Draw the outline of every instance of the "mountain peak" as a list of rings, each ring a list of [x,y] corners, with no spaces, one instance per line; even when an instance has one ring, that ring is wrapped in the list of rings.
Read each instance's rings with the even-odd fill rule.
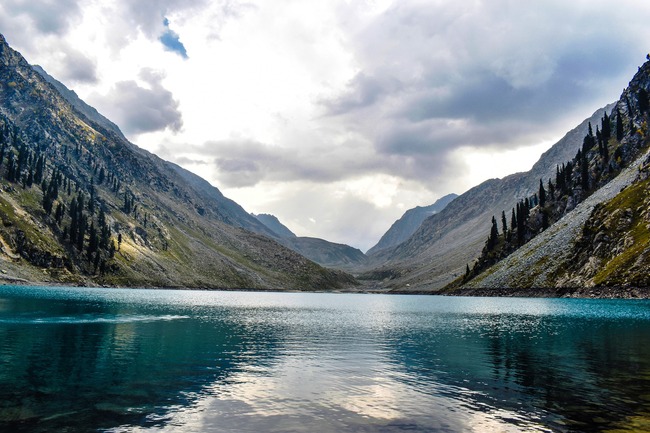
[[[278,218],[273,215],[264,213],[262,214],[251,214],[263,224],[281,238],[295,238],[296,236],[291,230],[280,222]]]

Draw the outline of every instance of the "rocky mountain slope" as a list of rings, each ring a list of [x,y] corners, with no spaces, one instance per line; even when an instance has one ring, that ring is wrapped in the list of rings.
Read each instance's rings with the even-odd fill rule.
[[[439,199],[432,205],[422,207],[418,206],[405,212],[401,218],[394,222],[387,232],[381,238],[376,245],[367,251],[368,256],[378,252],[396,246],[405,241],[417,230],[425,219],[441,211],[453,200],[459,195],[451,193]]]
[[[266,227],[202,179],[127,142],[121,133],[93,113],[85,114],[78,102],[73,104],[50,82],[37,72],[0,37],[0,248],[0,275],[6,280],[137,286],[320,290],[339,289],[355,283],[350,276],[323,268],[269,238],[251,230],[271,233]]]
[[[610,159],[593,150],[586,152],[585,161],[590,170],[586,173],[590,178],[598,171],[613,172],[616,176],[600,187],[554,224],[510,255],[462,285],[462,292],[474,293],[481,288],[483,294],[526,288],[556,289],[563,293],[594,294],[605,288],[615,288],[617,296],[648,296],[638,291],[650,287],[650,163],[648,122],[650,118],[650,62],[646,62],[637,73],[612,110],[612,122],[618,133],[608,141]]]
[[[277,237],[278,242],[321,265],[330,268],[351,271],[356,269],[363,265],[367,259],[366,255],[361,251],[348,245],[335,243],[318,238],[306,237],[298,237],[279,221],[276,216],[265,214],[261,214],[256,216],[256,218],[274,232]]]
[[[530,171],[511,175],[501,179],[491,179],[469,190],[452,201],[440,212],[425,219],[411,237],[397,246],[368,255],[372,269],[364,274],[363,278],[372,281],[375,287],[390,290],[422,292],[436,292],[466,272],[466,266],[479,256],[485,244],[486,236],[490,229],[492,216],[500,216],[502,211],[511,209],[518,200],[531,195],[537,190],[540,179],[546,180],[555,176],[557,166],[572,158],[581,146],[589,124],[596,125],[612,105],[599,110],[568,133],[550,149],[544,153]]]

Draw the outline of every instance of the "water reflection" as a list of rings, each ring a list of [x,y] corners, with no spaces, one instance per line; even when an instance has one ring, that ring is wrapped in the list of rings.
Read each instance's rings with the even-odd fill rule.
[[[369,431],[429,431],[433,432],[486,431],[623,431],[641,426],[650,410],[650,311],[648,302],[470,299],[400,296],[234,293],[76,289],[0,288],[0,430],[27,431],[138,431],[142,430],[238,432]]]

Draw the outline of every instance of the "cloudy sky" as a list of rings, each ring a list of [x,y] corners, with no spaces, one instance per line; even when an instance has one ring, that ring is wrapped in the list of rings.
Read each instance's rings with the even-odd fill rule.
[[[529,169],[542,152],[599,107],[616,100],[650,49],[650,2],[639,0],[541,0],[534,2],[507,0],[395,0],[273,0],[3,0],[0,4],[0,33],[31,62],[44,68],[121,127],[131,141],[206,178],[250,212],[275,214],[297,235],[320,237],[368,250],[404,211],[417,205],[428,205],[449,192],[461,193],[483,180]]]

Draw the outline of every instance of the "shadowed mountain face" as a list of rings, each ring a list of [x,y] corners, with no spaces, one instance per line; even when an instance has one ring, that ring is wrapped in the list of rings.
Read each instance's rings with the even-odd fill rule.
[[[607,109],[611,111],[611,105],[599,110],[568,133],[550,149],[544,153],[530,171],[511,175],[501,179],[493,179],[486,181],[454,199],[441,211],[425,219],[416,231],[405,241],[390,248],[374,251],[370,256],[370,263],[374,270],[367,273],[366,277],[380,280],[379,285],[389,289],[423,291],[436,291],[464,273],[466,266],[480,255],[490,229],[492,216],[500,217],[502,211],[508,212],[519,200],[536,192],[541,178],[545,181],[555,176],[557,166],[573,158],[580,147],[587,131],[589,122],[596,126]]]
[[[449,203],[455,199],[459,195],[451,193],[439,199],[432,205],[422,207],[418,206],[405,212],[403,216],[393,224],[390,228],[382,237],[377,244],[367,251],[368,255],[376,254],[380,251],[396,246],[405,241],[417,230],[425,219],[443,210]]]
[[[204,180],[129,143],[114,125],[50,77],[46,81],[44,71],[38,73],[0,37],[0,219],[0,253],[6,278],[88,284],[259,289],[338,289],[353,282],[352,278],[342,273],[324,269],[271,239],[273,232]]]

